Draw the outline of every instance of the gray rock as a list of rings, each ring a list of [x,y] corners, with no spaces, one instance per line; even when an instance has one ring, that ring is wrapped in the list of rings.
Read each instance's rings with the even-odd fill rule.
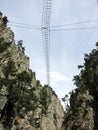
[[[6,96],[0,96],[0,110],[2,110],[6,104],[7,103],[7,99]]]

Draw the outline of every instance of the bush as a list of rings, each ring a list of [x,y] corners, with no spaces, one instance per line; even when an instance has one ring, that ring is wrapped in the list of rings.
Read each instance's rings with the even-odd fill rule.
[[[4,25],[7,25],[8,21],[7,17],[5,16],[4,15],[3,20]]]
[[[47,91],[47,88],[46,87],[42,87],[42,89],[40,91],[40,103],[42,106],[42,114],[47,114],[48,107],[49,103],[49,99]]]
[[[0,38],[0,53],[1,53],[7,50],[7,48],[11,45],[7,43],[6,43],[4,39],[5,38]]]
[[[26,71],[24,71],[22,72],[17,75],[17,79],[21,82],[29,83],[29,85],[32,80],[32,76]]]

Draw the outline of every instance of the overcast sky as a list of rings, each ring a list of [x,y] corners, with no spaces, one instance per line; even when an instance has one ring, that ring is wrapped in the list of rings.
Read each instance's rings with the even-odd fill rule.
[[[50,39],[51,37],[50,44],[51,42],[50,51],[51,57],[50,55],[51,73],[51,86],[56,92],[59,97],[60,98],[64,97],[64,95],[71,91],[71,90],[75,88],[75,87],[72,80],[74,75],[78,74],[80,72],[79,71],[76,66],[83,64],[84,53],[88,53],[93,49],[95,48],[95,44],[98,40],[98,28],[94,29],[82,30],[52,31],[51,30]],[[30,66],[32,70],[32,71],[36,72],[36,77],[40,80],[42,84],[45,84],[46,82],[45,68],[44,61],[43,50],[42,35],[40,30],[36,30],[24,28],[20,28],[12,26],[11,25],[13,21],[15,22],[24,23],[37,26],[41,26],[42,22],[42,20],[43,0],[0,0],[0,9],[3,13],[5,15],[8,17],[9,23],[11,27],[15,34],[15,38],[16,42],[19,40],[23,40],[26,51],[26,53],[30,58]],[[51,26],[61,25],[66,24],[84,21],[89,21],[93,20],[98,19],[98,7],[97,0],[53,0],[52,5]],[[76,24],[64,27],[61,28],[65,28],[69,29],[74,28],[83,28],[94,27],[98,27],[98,21],[95,21],[91,22],[79,24]]]

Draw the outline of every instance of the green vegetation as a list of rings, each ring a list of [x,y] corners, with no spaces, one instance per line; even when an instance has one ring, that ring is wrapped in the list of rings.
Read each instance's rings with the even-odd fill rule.
[[[11,57],[11,53],[7,50],[11,45],[11,43],[6,43],[4,38],[0,37],[0,53],[7,52],[5,53],[4,53],[5,63],[1,70],[3,74],[4,75],[0,76],[0,90],[4,88],[5,88],[7,92],[6,96],[7,98],[7,102],[3,110],[1,110],[0,115],[1,113],[0,119],[2,119],[2,122],[7,130],[11,128],[11,125],[16,114],[22,118],[29,112],[30,112],[34,113],[36,109],[40,108],[41,110],[41,115],[39,116],[43,116],[43,114],[47,115],[47,112],[49,104],[49,98],[47,90],[47,86],[42,87],[40,83],[41,82],[37,80],[35,86],[35,87],[31,87],[32,79],[35,79],[35,72],[32,72],[32,70],[28,69],[28,71],[25,71],[25,70],[19,73],[18,68],[19,70],[20,65],[13,61]],[[23,53],[24,53],[24,49],[25,50],[21,43],[24,42],[20,40],[17,45],[19,50]],[[39,123],[35,121],[35,127],[38,128],[40,127],[40,121]],[[6,25],[7,22],[7,18],[6,17],[3,19]],[[34,123],[35,118],[31,117]],[[36,92],[36,87],[40,90]],[[1,57],[0,61],[4,58],[2,57]],[[0,65],[2,63],[1,61]],[[32,116],[34,116],[33,114]]]
[[[79,70],[80,68],[80,74],[75,76],[73,80],[75,85],[76,85],[76,89],[71,92],[70,93],[70,100],[69,98],[70,106],[68,112],[67,110],[68,116],[65,121],[66,124],[69,119],[72,120],[78,120],[80,113],[81,113],[79,109],[81,106],[81,104],[84,100],[85,102],[86,107],[91,107],[95,111],[94,115],[95,113],[95,119],[94,117],[95,123],[95,128],[93,129],[98,129],[97,125],[98,123],[98,111],[97,113],[98,108],[98,43],[97,41],[96,46],[97,48],[92,50],[93,51],[89,54],[84,54],[84,61],[85,61],[83,65],[79,65],[78,68]],[[94,100],[90,101],[83,99],[82,99],[77,96],[85,94],[83,95],[85,95],[86,90],[88,91],[90,95],[94,98]],[[83,119],[86,115],[86,111],[84,110],[83,117],[84,115]],[[72,129],[78,129],[74,125]]]
[[[23,82],[29,84],[30,84],[32,80],[32,76],[26,71],[24,71],[22,72],[17,75],[17,79],[19,82]]]
[[[16,71],[15,63],[11,60],[10,59],[7,63],[7,65],[3,68],[3,72],[6,80],[9,80],[7,79],[11,76],[15,76],[17,69]]]
[[[37,95],[33,92],[36,90],[31,87],[27,88],[29,87],[27,86],[31,86],[31,83],[33,76],[36,74],[30,71],[28,73],[27,71],[23,71],[19,73],[18,72],[16,68],[15,63],[14,64],[13,60],[9,59],[9,60],[3,69],[4,77],[0,77],[0,88],[1,90],[3,86],[5,86],[8,92],[7,98],[8,98],[7,104],[6,105],[4,109],[1,113],[2,117],[4,121],[4,126],[8,126],[12,121],[12,116],[14,119],[14,115],[17,115],[22,116],[26,114],[30,111],[34,111],[33,112],[40,106],[42,111],[41,115],[46,114],[47,114],[48,107],[49,103],[49,99],[47,91],[47,87],[42,87],[40,84],[41,88],[39,96],[35,96]],[[38,83],[37,86],[39,83],[38,81]]]
[[[45,86],[41,88],[40,93],[40,103],[42,106],[42,114],[47,114],[48,106],[50,102],[49,100],[49,96],[47,90],[47,85],[45,85]]]
[[[0,16],[2,16],[2,12],[0,10]]]
[[[17,44],[18,49],[21,50],[22,53],[26,52],[25,51],[25,47],[23,47],[23,40],[19,40]]]
[[[85,54],[84,57],[84,61],[85,61],[84,65],[79,65],[78,68],[81,69],[80,74],[75,76],[74,77],[74,84],[75,84],[77,88],[75,90],[71,92],[70,105],[70,106],[73,110],[75,106],[74,104],[76,100],[77,95],[79,92],[82,93],[85,91],[83,90],[89,90],[90,94],[95,97],[94,98],[97,102],[98,100],[98,85],[97,87],[98,81],[98,51],[97,49],[93,49],[91,53],[89,54]],[[98,46],[98,42],[97,41],[96,46]]]
[[[32,75],[28,72],[24,71],[20,73],[17,73],[17,68],[16,70],[15,63],[11,60],[9,60],[7,64],[3,69],[4,76],[2,79],[0,76],[0,88],[1,90],[4,85],[7,88],[8,94],[7,96],[8,100],[7,104],[5,108],[1,113],[2,115],[5,119],[4,120],[4,124],[6,121],[7,125],[11,122],[11,119],[10,119],[15,113],[17,114],[26,113],[29,111],[34,110],[37,108],[38,103],[38,99],[36,95],[34,93],[32,88],[30,89],[27,88],[27,86],[30,86],[32,79]],[[10,109],[10,113],[9,111]]]
[[[7,17],[5,15],[3,18],[3,22],[5,26],[7,25],[8,21]]]
[[[0,37],[0,53],[1,53],[7,50],[10,45],[10,43],[6,43],[3,37]]]

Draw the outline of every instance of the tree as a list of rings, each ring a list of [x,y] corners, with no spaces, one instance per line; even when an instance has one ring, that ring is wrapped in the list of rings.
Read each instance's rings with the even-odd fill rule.
[[[2,12],[0,10],[0,16],[2,16]]]
[[[3,72],[6,80],[8,80],[11,76],[15,76],[16,74],[16,70],[17,72],[15,65],[15,63],[10,59],[9,59],[6,66],[3,68]]]
[[[69,108],[69,96],[67,95],[65,95],[63,99],[62,97],[62,101],[64,102],[65,108],[66,113],[67,112]]]
[[[3,20],[4,25],[7,25],[8,21],[7,17],[5,16],[4,15]]]
[[[48,107],[49,103],[49,99],[47,91],[47,86],[46,88],[45,86],[41,88],[40,93],[40,103],[42,107],[42,115],[45,114],[47,114]]]
[[[22,53],[26,52],[25,51],[25,47],[23,47],[23,40],[19,40],[21,41],[18,41],[17,45],[19,50],[21,50]]]
[[[0,53],[2,53],[7,50],[10,45],[10,43],[5,42],[4,38],[2,37],[0,37]]]
[[[36,109],[38,105],[38,101],[39,101],[37,96],[34,93],[32,88],[30,89],[29,89],[26,87],[31,85],[32,78],[32,74],[26,71],[25,71],[18,73],[17,74],[18,70],[16,69],[15,62],[14,64],[13,60],[9,59],[9,60],[3,69],[4,76],[2,79],[0,76],[0,87],[1,89],[4,85],[5,86],[8,92],[7,99],[8,97],[7,103],[5,107],[1,113],[1,117],[3,118],[4,122],[3,122],[5,126],[10,127],[8,128],[12,127],[8,124],[11,124],[12,120],[12,116],[13,118],[16,112],[16,115],[20,115],[22,113],[27,113],[29,111],[34,110]]]
[[[98,50],[98,42],[96,42],[96,46]]]

